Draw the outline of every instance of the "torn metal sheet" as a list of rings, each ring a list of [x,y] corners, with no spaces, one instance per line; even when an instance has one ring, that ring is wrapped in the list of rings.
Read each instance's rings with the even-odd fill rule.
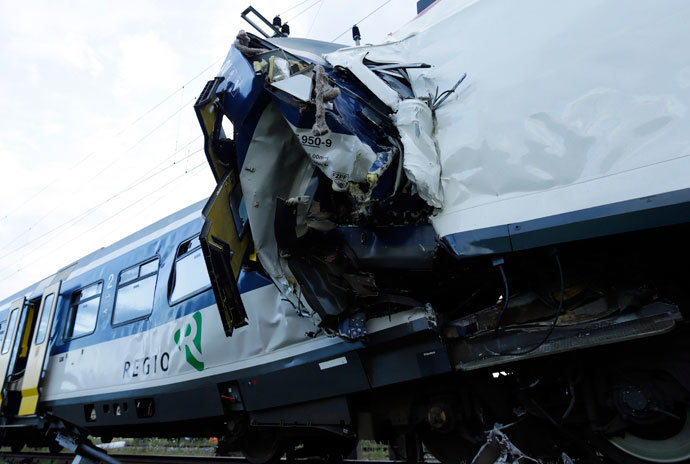
[[[359,183],[369,183],[369,176],[375,176],[380,167],[375,163],[379,157],[370,146],[363,143],[356,136],[331,132],[320,136],[315,136],[311,128],[301,128],[290,125],[303,149],[314,166],[318,168],[333,182],[332,188],[337,191],[346,191],[350,182]],[[385,152],[382,156],[388,156]]]
[[[507,289],[498,296],[485,289],[492,281],[483,256],[539,249],[594,237],[690,221],[690,156],[690,62],[677,54],[677,44],[690,42],[690,6],[681,0],[670,0],[660,6],[637,0],[624,9],[600,0],[586,0],[565,6],[542,0],[519,3],[496,0],[441,1],[379,45],[349,47],[301,39],[277,38],[265,39],[241,31],[217,78],[209,83],[196,107],[205,137],[205,150],[217,182],[233,171],[240,182],[256,261],[300,314],[311,315],[319,328],[354,339],[369,316],[426,308],[430,314],[448,311],[438,322],[463,321],[462,330],[488,335],[497,319],[525,332],[512,343],[519,347],[550,324],[552,309],[542,270],[515,296]],[[600,295],[557,312],[555,334],[600,319],[615,319],[620,309],[603,302]],[[459,364],[475,366],[478,347],[470,346]],[[665,331],[669,323],[659,327],[637,327],[635,335]],[[617,327],[597,341],[628,335]],[[223,118],[231,120],[234,134],[224,134]]]
[[[353,47],[355,48],[342,49],[326,56],[325,58],[331,66],[338,66],[349,69],[359,80],[359,81],[373,92],[381,101],[392,109],[396,109],[398,104],[401,99],[400,95],[392,89],[367,66],[364,63],[364,59],[367,58],[368,53],[367,47]],[[392,62],[397,63],[397,60]]]
[[[250,224],[252,228],[254,246],[262,264],[283,292],[291,293],[292,289],[282,267],[273,229],[277,195],[289,198],[297,196],[304,191],[313,171],[311,164],[302,156],[294,138],[290,136],[290,130],[277,109],[271,105],[263,112],[246,155],[244,167],[240,174],[240,178]],[[277,136],[283,143],[275,143]],[[291,172],[292,176],[286,176],[285,172]]]
[[[274,87],[287,93],[305,102],[309,101],[312,91],[312,78],[304,74],[298,74],[273,83]]]
[[[400,132],[404,150],[404,159],[403,166],[408,177],[416,186],[420,196],[432,206],[441,208],[443,204],[443,196],[441,184],[441,166],[433,134],[434,128],[432,111],[428,103],[417,99],[406,99],[399,103],[395,118],[397,127]]]
[[[493,428],[487,433],[487,438],[485,442],[472,460],[472,464],[524,464],[530,462],[539,463],[540,461],[526,455],[512,443],[507,435],[502,431],[506,427],[499,424],[495,424]]]

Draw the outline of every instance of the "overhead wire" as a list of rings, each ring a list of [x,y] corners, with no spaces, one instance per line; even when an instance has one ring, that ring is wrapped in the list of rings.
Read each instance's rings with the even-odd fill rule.
[[[184,90],[185,87],[200,77],[210,69],[218,64],[218,62],[222,60],[222,58],[216,60],[193,77],[185,83],[163,99],[140,116],[122,130],[116,135],[120,135],[129,128],[137,123],[146,116],[152,112],[179,92]]]
[[[139,203],[147,198],[147,196],[142,196],[133,202],[129,204],[115,213],[109,216],[102,221],[73,238],[68,242],[64,243],[66,244],[70,243],[80,237],[93,230],[101,225],[117,216],[128,209]],[[156,191],[159,191],[170,186],[175,182],[181,179],[185,176],[196,170],[202,166],[206,165],[206,161],[204,161],[187,170],[183,173],[169,181],[161,186],[156,188]]]
[[[303,4],[311,0],[303,0],[298,3],[294,5],[286,10],[280,13],[280,15],[282,15]]]
[[[125,154],[130,152],[145,140],[162,127],[181,111],[189,108],[189,105],[197,98],[192,98],[177,109],[158,125],[152,129],[125,150]],[[124,159],[123,157],[115,157],[112,161],[95,174],[89,178],[89,182],[91,182],[116,164]]]
[[[162,173],[176,165],[176,164],[189,158],[195,154],[204,151],[201,149],[197,150],[180,159],[175,161],[170,165],[151,174],[151,172],[165,162],[165,161],[183,150],[202,136],[197,136],[195,139],[191,140],[165,160],[152,168],[126,187],[105,200],[91,207],[85,211],[77,215],[23,244],[0,256],[0,259],[7,257],[31,245],[41,239],[56,232],[69,224],[74,224],[80,221],[96,211],[97,209],[123,194],[135,188],[144,182]],[[0,250],[1,251],[7,248],[19,238],[23,235],[20,235],[3,246]]]
[[[371,16],[376,12],[392,1],[393,0],[386,0],[380,5],[364,17],[358,21],[354,22],[354,24],[360,24]],[[341,33],[337,36],[330,41],[333,42],[349,31],[351,30],[351,28],[347,28]]]
[[[305,36],[309,36],[310,33],[316,21],[325,2],[325,0],[321,0],[320,3],[319,7],[315,15]]]
[[[150,204],[144,207],[140,212],[147,211],[149,210],[157,204],[164,198],[169,194],[162,194],[155,200]],[[195,171],[195,172],[185,179],[190,179],[206,171],[202,170],[197,170],[198,165],[190,169],[186,169],[185,172],[188,173]],[[196,203],[197,200],[191,203]]]
[[[118,138],[127,131],[174,96],[188,85],[197,79],[213,67],[216,66],[221,59],[217,59],[212,63],[182,85],[147,110],[118,132],[111,137]],[[35,193],[22,202],[17,205],[11,210],[0,218],[0,220],[5,220],[19,209],[28,204],[43,193],[49,188],[53,186],[56,182],[62,178],[62,175],[58,175],[42,187]],[[84,163],[100,150],[94,150],[68,168],[72,170]]]
[[[185,109],[189,107],[189,105],[194,98],[176,110],[160,124],[148,132],[136,142],[126,149],[124,153],[129,153],[150,136],[162,127],[176,115]],[[94,180],[107,171],[117,163],[125,159],[122,157],[114,157],[114,159],[95,174],[90,175],[87,182],[79,185],[78,188],[72,192],[75,193],[81,190],[86,186],[92,183]],[[27,232],[40,223],[53,212],[49,211],[25,229],[13,239],[3,245],[5,246],[0,247],[0,251],[14,243]],[[0,256],[1,260],[4,256]],[[199,139],[198,137],[193,140]]]
[[[144,207],[132,213],[132,217],[137,217],[150,210],[162,200],[162,199],[170,196],[169,192],[164,192]],[[103,243],[113,243],[122,238],[122,231],[118,230],[112,230],[110,234],[105,236],[104,237]],[[189,169],[185,168],[185,174],[191,174],[187,176],[184,176],[181,180],[188,180],[206,171],[202,169],[198,169],[198,165],[196,165]],[[146,215],[152,218],[151,223],[155,222],[158,219],[153,215]],[[191,202],[191,204],[196,203],[196,201]],[[112,237],[109,239],[106,237]]]
[[[37,259],[23,265],[12,273],[2,277],[2,279],[6,279],[15,275],[24,269],[42,260],[47,256],[52,254],[56,251],[78,239],[109,221],[135,205],[148,198],[148,196],[142,196],[118,211],[107,217],[102,221],[70,239],[66,242],[62,243],[61,247],[53,247],[52,251],[40,255]],[[171,180],[162,186],[157,188],[156,192],[168,187],[188,174],[194,171],[207,163],[204,161]]]
[[[324,0],[316,0],[316,1],[307,7],[300,11],[300,12],[293,16],[289,19],[285,21],[286,23],[295,19],[300,16],[304,13],[323,1]]]

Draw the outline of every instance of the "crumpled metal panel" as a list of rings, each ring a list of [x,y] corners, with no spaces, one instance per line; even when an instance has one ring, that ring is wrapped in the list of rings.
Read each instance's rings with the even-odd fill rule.
[[[251,225],[255,249],[263,266],[284,293],[291,293],[291,287],[281,266],[274,230],[276,198],[291,198],[304,193],[315,168],[303,154],[288,124],[274,104],[269,104],[259,120],[247,152],[244,167],[240,174],[240,180],[249,219]]]
[[[242,125],[263,91],[264,81],[261,77],[257,77],[251,63],[235,47],[231,47],[218,76],[225,78],[217,90],[217,94],[223,94],[223,111],[238,127]]]
[[[434,128],[432,111],[428,104],[418,99],[407,99],[400,102],[396,116],[396,122],[404,148],[404,159],[403,166],[408,178],[416,185],[419,195],[430,205],[439,208],[443,206],[443,193],[441,187],[441,165],[433,136]]]
[[[388,44],[339,50],[326,56],[329,62],[349,65],[366,86],[377,90],[382,83],[367,75],[355,59],[367,52],[367,59],[379,62],[427,62],[432,68],[407,70],[417,99],[451,87],[466,72],[467,80],[436,111],[435,136],[439,147],[443,206],[431,220],[440,236],[524,221],[690,187],[690,152],[690,60],[679,44],[690,43],[690,4],[681,0],[662,2],[632,1],[622,5],[601,0],[572,2],[483,0],[475,2],[441,2],[397,33]],[[396,109],[396,102],[384,91],[381,98]]]

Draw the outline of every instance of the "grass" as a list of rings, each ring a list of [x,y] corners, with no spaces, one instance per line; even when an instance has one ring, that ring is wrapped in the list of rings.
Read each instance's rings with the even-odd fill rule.
[[[107,449],[108,454],[114,455],[123,454],[140,455],[215,456],[216,444],[208,439],[200,438],[178,438],[174,439],[158,438],[137,438],[131,439],[113,438],[112,442],[125,441],[126,445],[121,448]],[[368,460],[389,460],[388,445],[380,444],[374,441],[362,440],[359,445],[361,452],[361,459]],[[27,451],[47,453],[47,448],[26,448],[22,451]],[[9,447],[1,447],[0,452],[11,452]],[[100,439],[91,437],[94,444],[101,444]],[[240,452],[231,454],[241,456]]]

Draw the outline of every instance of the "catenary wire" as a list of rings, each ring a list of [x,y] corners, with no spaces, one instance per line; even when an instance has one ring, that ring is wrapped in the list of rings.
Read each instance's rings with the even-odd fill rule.
[[[58,231],[69,224],[75,224],[96,211],[102,206],[130,190],[173,167],[179,163],[202,151],[202,149],[197,150],[189,154],[182,158],[175,161],[171,164],[151,174],[151,172],[173,156],[181,151],[199,138],[199,136],[186,144],[172,155],[162,162],[155,166],[126,187],[105,200],[53,228],[4,254],[0,256],[0,260],[11,255],[29,246],[39,240]],[[19,235],[2,247],[0,251],[5,249],[23,235]]]
[[[324,0],[316,0],[316,1],[307,7],[300,11],[300,12],[293,16],[289,19],[285,21],[286,23],[295,19],[300,16],[304,13],[323,1]]]
[[[280,13],[280,15],[282,15],[305,3],[306,3],[310,0],[303,0],[298,3],[294,5],[286,10]]]
[[[148,132],[135,143],[125,150],[125,153],[129,153],[151,135],[162,127],[176,115],[190,106],[188,105],[195,99],[192,99],[184,104],[157,126]],[[123,157],[114,157],[114,159],[94,175],[89,176],[89,180],[85,183],[80,185],[73,193],[77,192],[93,182],[94,180],[107,171],[118,162],[123,160]],[[3,250],[15,242],[34,227],[53,212],[49,211],[36,221],[26,228],[19,234],[4,245],[0,250]],[[5,256],[4,254],[0,259]]]
[[[197,74],[143,113],[117,133],[112,138],[116,138],[120,136],[147,116],[154,111],[187,86],[201,76],[218,63],[222,59],[218,59]],[[27,204],[34,200],[57,182],[63,176],[59,175],[50,181],[28,198],[16,206],[2,217],[3,221]],[[69,169],[74,169],[89,159],[94,155],[100,151],[94,150],[71,166]]]
[[[77,235],[61,245],[61,247],[54,247],[53,250],[46,253],[42,253],[37,259],[25,264],[12,273],[2,277],[2,279],[6,279],[12,277],[26,268],[44,259],[59,249],[67,245],[89,233],[115,217],[149,197],[147,196],[141,196],[136,200],[103,220],[97,224]],[[194,171],[207,163],[204,161],[181,174],[162,186],[157,188],[156,192],[168,187],[188,174]]]
[[[133,213],[134,217],[142,214],[145,212],[150,210],[162,200],[170,195],[167,193],[163,193],[150,203],[151,204],[146,205],[141,209]],[[117,238],[109,240],[104,240],[105,243],[114,243],[118,240],[122,238],[122,231],[112,231],[116,233],[114,233],[109,236]],[[189,177],[184,178],[188,180],[206,171],[202,169],[197,169],[196,170],[194,166],[191,170],[186,170],[186,174],[194,170]],[[197,199],[189,204],[194,204],[201,199]],[[206,195],[204,198],[208,198]]]
[[[304,35],[308,37],[316,21],[319,16],[321,10],[326,1],[327,0],[321,0],[319,7],[314,17],[306,34]]]
[[[163,104],[179,92],[184,90],[185,87],[194,81],[205,73],[213,67],[216,66],[221,59],[218,59],[205,68],[185,83],[163,99],[158,103],[141,115],[116,135],[120,135]]]
[[[119,191],[115,194],[102,202],[86,211],[81,213],[55,228],[32,240],[21,245],[17,250],[21,249],[38,239],[55,231],[70,222],[77,220],[83,215],[90,214],[93,209],[106,203],[129,190],[139,185],[144,178],[148,179],[176,165],[175,164],[188,158],[201,150],[198,150],[181,159],[174,162],[154,175],[147,177],[150,173],[163,164],[175,155],[179,153],[201,137],[200,135],[185,144],[163,160],[154,166],[136,180],[123,189]],[[54,211],[50,210],[29,226],[24,231],[8,241],[0,248],[0,252],[6,249],[23,237],[25,233],[30,231]],[[13,252],[0,256],[1,259]]]
[[[391,0],[386,0],[380,5],[372,11],[367,15],[358,21],[357,21],[353,24],[359,24],[363,22],[363,21],[367,19],[376,12],[385,6],[386,4],[390,3]],[[347,28],[341,33],[333,39],[330,41],[333,42],[349,31],[351,30],[351,28]]]

